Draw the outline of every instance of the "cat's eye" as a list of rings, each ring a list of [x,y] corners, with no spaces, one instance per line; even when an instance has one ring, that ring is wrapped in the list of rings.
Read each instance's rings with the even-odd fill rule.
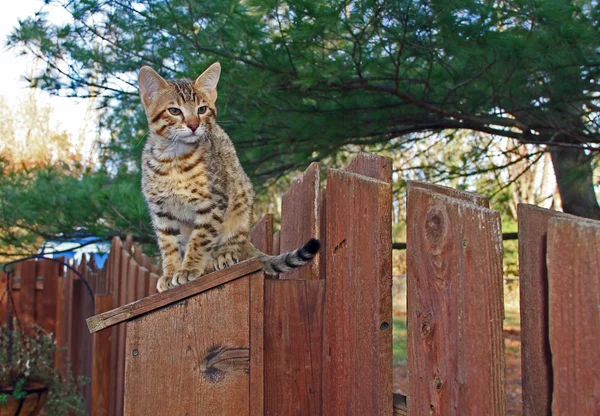
[[[208,106],[200,106],[198,109],[198,114],[205,114],[208,108],[206,107]]]
[[[169,108],[168,107],[169,112],[173,115],[179,115],[181,114],[181,110],[177,108],[173,107]]]

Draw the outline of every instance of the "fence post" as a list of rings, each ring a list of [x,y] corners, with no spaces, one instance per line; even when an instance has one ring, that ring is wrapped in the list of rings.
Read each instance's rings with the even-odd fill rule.
[[[502,237],[499,213],[473,203],[472,194],[462,196],[457,190],[451,198],[446,187],[438,190],[431,185],[423,186],[419,183],[409,182],[407,204],[407,287],[408,351],[409,380],[408,413],[412,415],[457,415],[466,413],[476,415],[505,415],[504,344],[502,330],[503,312]]]
[[[552,411],[554,415],[597,415],[600,408],[600,275],[600,222],[570,217],[556,217],[549,221],[547,259],[549,283],[549,331],[554,377]]]

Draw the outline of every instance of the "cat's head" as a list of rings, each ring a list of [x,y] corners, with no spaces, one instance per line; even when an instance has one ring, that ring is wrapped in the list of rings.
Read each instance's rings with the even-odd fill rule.
[[[215,104],[217,97],[216,87],[219,80],[221,68],[219,62],[213,64],[194,81],[185,79],[171,80],[165,80],[149,66],[144,66],[139,70],[138,83],[140,94],[146,113],[150,130],[159,136],[169,141],[177,140],[181,142],[190,143],[199,142],[209,137],[209,133],[216,122],[217,111]]]

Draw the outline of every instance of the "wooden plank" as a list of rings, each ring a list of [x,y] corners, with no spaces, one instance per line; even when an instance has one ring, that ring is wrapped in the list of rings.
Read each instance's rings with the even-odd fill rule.
[[[249,415],[264,416],[264,388],[265,384],[264,371],[264,337],[265,301],[264,297],[265,283],[265,273],[257,273],[250,276],[249,280],[250,300],[250,372]]]
[[[16,267],[15,276],[20,277],[19,304],[20,306],[18,310],[19,314],[18,318],[25,332],[33,336],[34,330],[33,326],[35,323],[35,304],[36,260],[32,259],[23,262],[17,263]]]
[[[523,411],[524,416],[551,415],[552,390],[553,386],[551,354],[549,337],[548,304],[548,281],[546,261],[548,223],[551,218],[562,214],[557,212],[544,209],[532,205],[518,204],[519,239],[519,282],[520,302],[522,387]]]
[[[281,254],[280,253],[280,232],[278,231],[273,234],[273,255]]]
[[[325,280],[321,279],[297,280],[286,280],[266,279],[265,284],[265,328],[264,347],[265,415],[316,415],[321,413],[322,333]]]
[[[355,414],[360,415],[390,415],[392,408],[392,325],[391,302],[392,272],[391,255],[391,211],[392,193],[390,184],[361,175],[329,169],[325,209],[326,233],[325,245],[326,269],[326,290],[324,332],[323,415]]]
[[[414,189],[418,188],[421,189],[428,190],[437,194],[464,201],[485,208],[489,208],[489,199],[482,195],[476,193],[465,191],[456,190],[456,189],[439,185],[434,185],[430,183],[415,181],[407,181],[408,185]]]
[[[43,277],[44,287],[40,294],[36,303],[37,311],[37,323],[45,330],[54,334],[56,333],[56,317],[57,309],[58,287],[58,280],[61,273],[59,263],[49,260],[41,260],[37,261],[37,275]]]
[[[549,221],[547,259],[549,282],[549,304],[550,342],[554,375],[552,406],[552,413],[556,415],[598,415],[600,411],[600,278],[600,221],[566,218],[554,218]]]
[[[502,331],[503,313],[502,239],[499,213],[486,208],[408,183],[407,232],[407,297],[409,388],[408,414],[455,415],[463,414],[484,415],[505,415],[504,344]]]
[[[127,334],[125,325],[121,325],[116,328],[117,332],[116,370],[115,383],[116,387],[115,398],[115,414],[119,415],[123,415],[124,397],[125,369],[125,352],[126,338]],[[128,281],[133,277],[129,275],[129,262],[130,256],[125,243],[120,249],[119,274],[120,274],[119,283],[119,306],[127,304],[127,297]]]
[[[7,278],[6,273],[0,272],[0,327],[6,327],[7,323],[7,319],[8,295],[6,288],[7,282]]]
[[[204,276],[200,279],[155,295],[136,301],[113,310],[93,317],[88,320],[88,325],[90,332],[95,332],[119,323],[127,321],[154,310],[182,300],[199,293],[203,292],[258,271],[263,267],[258,259],[254,258],[216,272]]]
[[[106,416],[110,414],[111,374],[111,340],[112,332],[115,332],[115,327],[111,330],[105,331],[98,333],[92,334],[92,360],[91,393],[91,416]],[[111,295],[95,295],[95,314],[103,313],[113,308],[113,299]]]
[[[57,347],[54,358],[55,364],[55,368],[58,368],[65,372],[66,368],[66,353],[62,350],[68,346],[68,337],[69,319],[67,313],[67,278],[62,276],[57,279],[57,287],[56,308],[55,315],[56,319],[55,323],[56,327],[55,336]]]
[[[281,209],[281,223],[279,248],[281,253],[295,250],[312,238],[320,238],[320,207],[319,198],[320,176],[320,164],[315,162],[311,164],[300,178],[293,182],[289,190],[282,196]],[[297,279],[301,278],[318,279],[320,274],[320,256],[316,255],[309,265],[278,275],[283,279]]]
[[[119,340],[120,336],[118,327],[112,330],[111,349],[111,360],[110,364],[111,370],[110,377],[113,382],[111,387],[110,402],[110,410],[109,414],[114,415],[121,415],[117,411],[118,402],[122,402],[123,386],[117,383],[117,375],[119,366],[118,355]],[[113,307],[121,306],[120,301],[121,276],[120,269],[122,243],[118,237],[114,237],[112,241],[110,256],[111,260],[108,273],[109,285],[113,299]]]
[[[250,279],[255,276],[246,276],[209,291],[197,293],[192,297],[140,317],[127,323],[126,373],[124,414],[128,416],[165,415],[192,415],[196,416],[231,415],[241,416],[249,414],[249,356],[250,340],[249,315]]]
[[[130,303],[139,299],[137,287],[138,283],[138,272],[139,266],[135,261],[133,257],[128,257],[127,265],[128,265],[127,277],[126,284],[127,282],[126,291],[126,304]]]
[[[369,153],[361,152],[354,158],[345,170],[349,172],[357,173],[361,175],[366,176],[388,183],[392,183],[392,172],[393,162],[391,158]]]
[[[273,221],[274,219],[273,214],[265,214],[263,218],[255,225],[251,233],[251,241],[254,246],[259,250],[266,254],[272,254],[273,250]]]
[[[148,286],[150,275],[149,270],[143,267],[137,266],[136,269],[136,286],[135,299],[141,299],[147,296],[148,292]]]

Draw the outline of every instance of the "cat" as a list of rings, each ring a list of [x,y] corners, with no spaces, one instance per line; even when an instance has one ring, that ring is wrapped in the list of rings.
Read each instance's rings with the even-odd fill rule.
[[[255,256],[262,262],[264,271],[270,274],[285,272],[305,264],[315,256],[321,246],[317,239],[312,239],[297,250],[274,256],[264,254],[254,247],[249,240],[251,213],[254,196],[252,184],[241,166],[232,142],[227,134],[216,122],[217,85],[220,77],[221,68],[218,62],[213,64],[194,81],[186,79],[165,80],[148,65],[140,69],[138,79],[139,92],[147,116],[149,132],[142,156],[142,190],[149,209],[162,259],[163,272],[156,285],[159,292],[198,279],[203,275]]]

